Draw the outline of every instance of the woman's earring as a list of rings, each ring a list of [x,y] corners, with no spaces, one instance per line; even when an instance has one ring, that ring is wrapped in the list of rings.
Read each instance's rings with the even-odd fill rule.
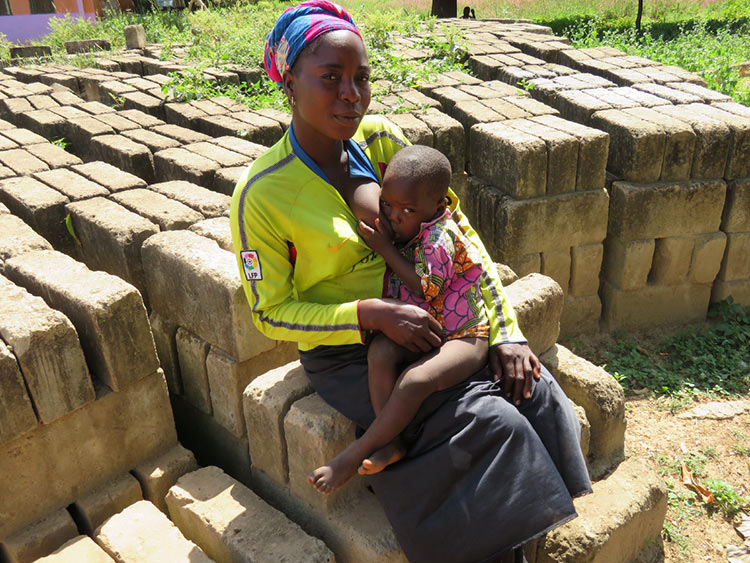
[[[292,97],[291,95],[290,100],[290,104],[292,109],[294,109],[296,105],[296,101],[293,95]]]

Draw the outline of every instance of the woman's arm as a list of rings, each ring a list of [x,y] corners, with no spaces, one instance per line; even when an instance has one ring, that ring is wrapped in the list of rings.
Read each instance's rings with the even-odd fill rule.
[[[442,329],[441,324],[419,306],[407,304],[393,299],[367,299],[359,302],[359,317],[361,326],[366,329],[380,331],[393,341],[409,350],[426,352],[440,346]]]

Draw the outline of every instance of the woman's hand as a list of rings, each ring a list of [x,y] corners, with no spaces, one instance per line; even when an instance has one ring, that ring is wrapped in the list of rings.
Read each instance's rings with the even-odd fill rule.
[[[380,218],[375,218],[375,229],[374,229],[361,220],[358,224],[358,231],[360,235],[370,247],[376,252],[381,255],[393,250],[393,246],[391,233],[386,228]]]
[[[359,316],[360,324],[364,329],[380,331],[393,341],[411,351],[418,352],[427,352],[441,345],[442,328],[439,322],[427,312],[415,305],[408,304],[392,299],[367,299],[359,302]]]
[[[496,382],[504,376],[504,391],[506,395],[516,406],[520,405],[522,399],[531,399],[532,378],[538,381],[540,376],[541,363],[526,343],[505,343],[491,347],[489,352],[490,365]]]

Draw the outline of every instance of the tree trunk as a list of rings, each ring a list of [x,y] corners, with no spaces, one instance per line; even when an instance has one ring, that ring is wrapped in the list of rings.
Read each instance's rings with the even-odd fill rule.
[[[638,7],[636,19],[635,23],[635,27],[638,34],[640,34],[641,30],[641,23],[643,11],[643,0],[638,0]],[[435,0],[433,0],[434,3]]]
[[[432,15],[438,18],[457,18],[457,0],[432,0],[431,16]]]

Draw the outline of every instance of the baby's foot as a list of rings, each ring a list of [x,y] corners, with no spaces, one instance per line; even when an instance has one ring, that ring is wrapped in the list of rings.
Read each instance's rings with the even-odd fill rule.
[[[363,460],[357,471],[359,474],[366,475],[378,473],[384,469],[389,465],[403,458],[406,452],[400,440],[394,440],[394,441],[375,452],[367,458]]]
[[[348,451],[344,450],[326,465],[320,467],[314,470],[307,478],[308,482],[317,489],[320,493],[328,495],[336,491],[355,475],[359,460],[353,459],[348,455]]]

